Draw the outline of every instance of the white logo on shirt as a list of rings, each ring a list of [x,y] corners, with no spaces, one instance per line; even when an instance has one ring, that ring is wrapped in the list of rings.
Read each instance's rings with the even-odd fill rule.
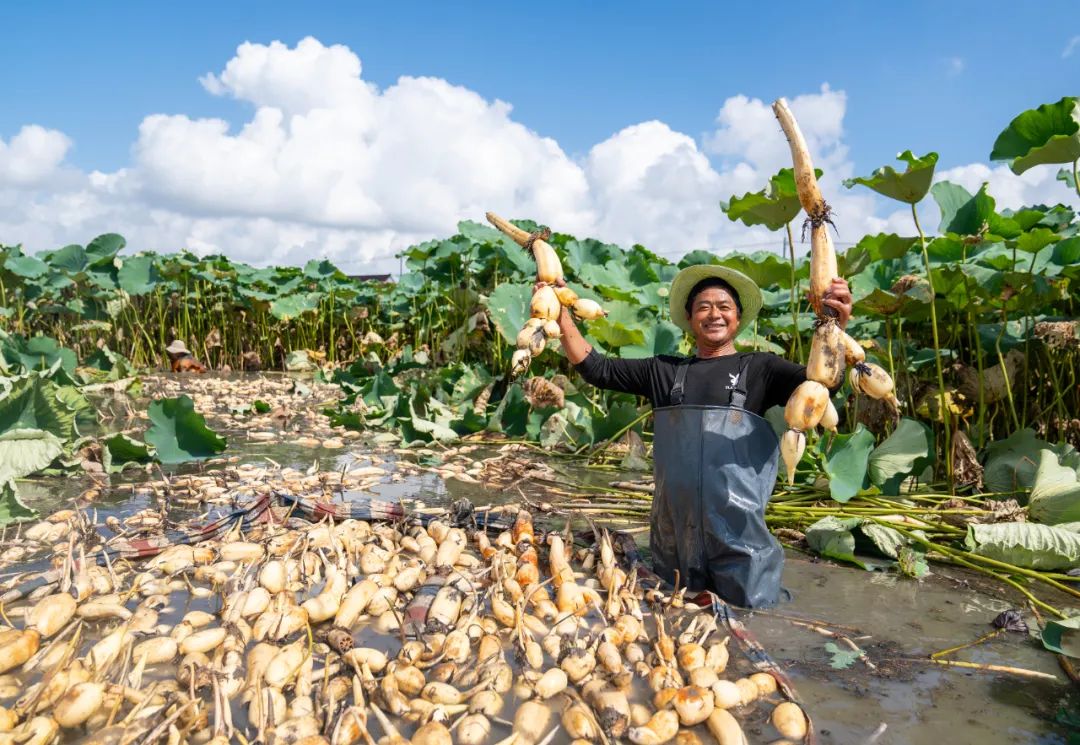
[[[733,390],[737,386],[739,379],[739,374],[733,374],[729,373],[730,383],[726,388],[726,390]]]

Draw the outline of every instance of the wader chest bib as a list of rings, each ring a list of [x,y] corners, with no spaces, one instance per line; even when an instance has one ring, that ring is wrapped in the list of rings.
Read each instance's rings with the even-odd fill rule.
[[[682,405],[684,384],[689,361],[678,366],[671,394],[672,405],[654,409],[655,495],[651,512],[650,546],[657,575],[674,584],[677,570],[679,585],[694,591],[711,590],[730,603],[744,607],[762,607],[778,602],[784,551],[765,526],[764,511],[777,477],[779,442],[769,422],[745,408],[748,355],[743,361],[729,406]]]

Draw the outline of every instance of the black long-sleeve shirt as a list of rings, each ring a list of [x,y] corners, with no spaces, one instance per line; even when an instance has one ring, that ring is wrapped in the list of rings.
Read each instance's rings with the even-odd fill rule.
[[[783,406],[797,386],[806,380],[806,367],[767,352],[746,352],[706,359],[692,358],[685,379],[683,404],[725,406],[730,404],[731,394],[743,359],[749,356],[745,388],[747,393],[745,408],[759,415],[775,405]],[[671,405],[670,393],[675,380],[676,367],[686,358],[664,355],[640,359],[609,358],[594,350],[576,368],[586,381],[597,387],[648,397],[654,408]]]

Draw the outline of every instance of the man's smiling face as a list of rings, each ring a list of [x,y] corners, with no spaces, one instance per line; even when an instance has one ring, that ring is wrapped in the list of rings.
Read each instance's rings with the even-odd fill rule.
[[[739,327],[739,314],[736,302],[728,290],[718,287],[709,287],[699,292],[693,300],[689,317],[690,328],[700,349],[713,349],[725,346],[734,339]]]

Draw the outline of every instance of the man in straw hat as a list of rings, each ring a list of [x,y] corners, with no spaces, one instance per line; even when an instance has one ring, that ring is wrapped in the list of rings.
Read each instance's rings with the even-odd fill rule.
[[[170,367],[173,372],[189,372],[204,373],[208,370],[203,364],[199,362],[187,348],[184,342],[180,340],[174,340],[167,346],[165,350],[170,361]]]
[[[695,353],[687,358],[663,355],[642,359],[609,358],[597,352],[583,338],[565,307],[559,320],[564,351],[585,380],[595,386],[647,397],[654,407],[654,451],[655,493],[651,513],[650,546],[656,573],[669,582],[696,591],[709,590],[735,605],[762,608],[778,601],[784,553],[765,525],[764,511],[775,484],[780,444],[772,427],[762,416],[771,406],[784,405],[794,389],[806,379],[805,367],[767,352],[738,352],[733,341],[752,326],[763,304],[761,291],[751,279],[736,270],[714,265],[697,265],[684,268],[672,282],[669,298],[671,320],[695,339]],[[846,281],[835,279],[823,303],[835,310],[842,328],[851,316],[852,297]]]

